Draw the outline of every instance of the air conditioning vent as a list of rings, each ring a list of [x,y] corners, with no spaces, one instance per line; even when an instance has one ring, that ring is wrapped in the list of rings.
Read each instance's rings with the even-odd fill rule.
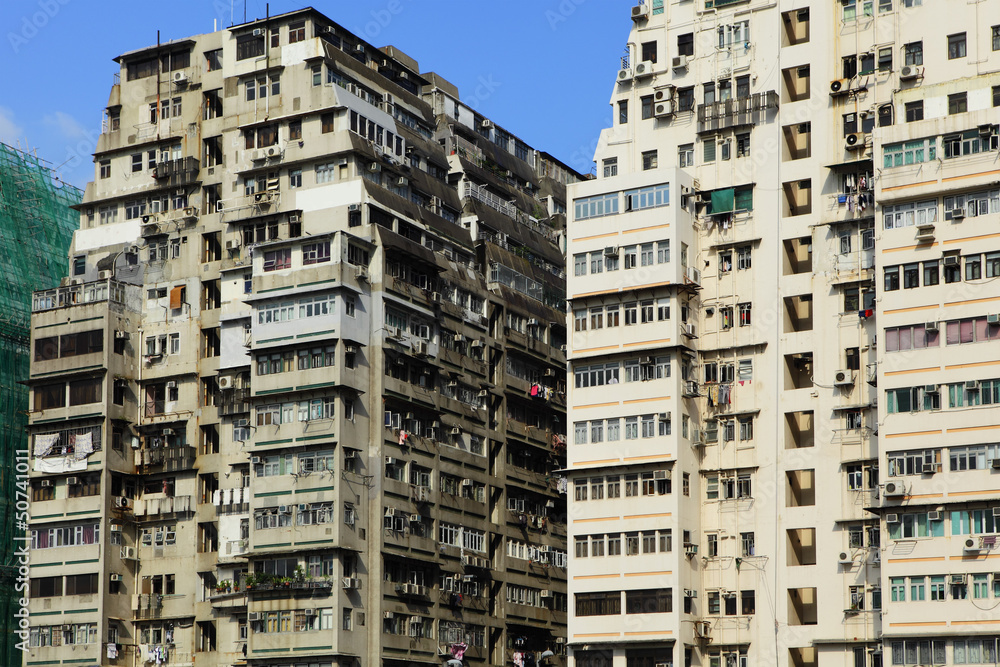
[[[955,208],[957,209],[952,209],[948,212],[952,220],[964,219],[965,215],[965,211],[964,208]]]
[[[943,513],[940,511],[933,510],[928,512],[928,521],[939,521],[943,520]]]
[[[676,56],[672,58],[672,68],[677,69],[688,68],[688,56],[684,55],[680,56]]]
[[[845,136],[845,148],[848,150],[859,150],[865,148],[865,139],[863,133],[851,133]]]
[[[838,386],[846,386],[854,384],[854,372],[850,370],[839,370],[835,373],[834,380],[834,384]]]
[[[898,482],[887,482],[883,487],[885,496],[887,497],[898,496],[904,495],[903,485]]]
[[[654,107],[654,117],[668,117],[674,115],[674,104],[673,100],[666,100],[662,102],[656,103]]]
[[[886,523],[900,523],[899,515],[894,513],[886,514]]]
[[[840,79],[834,80],[830,83],[830,96],[836,96],[843,95],[849,92],[850,79]]]
[[[853,564],[853,558],[849,552],[840,552],[838,559],[839,564]]]
[[[911,80],[916,79],[919,75],[919,68],[912,66],[903,66],[900,70],[900,80]]]
[[[963,547],[963,551],[973,551],[977,552],[980,550],[979,545],[978,539],[972,537],[965,539]],[[954,580],[956,576],[961,576],[963,575],[952,575],[953,583],[964,583],[964,575],[963,577],[963,581],[959,582],[955,582]]]
[[[644,61],[637,64],[635,68],[635,77],[647,77],[653,75],[654,67],[654,63],[651,61]]]
[[[644,4],[639,5],[631,7],[631,17],[633,21],[637,21],[646,20],[648,17],[648,6]]]
[[[631,80],[633,78],[632,69],[626,68],[619,71],[617,79],[620,83]]]
[[[930,463],[924,463],[922,467],[922,474],[934,474],[937,472],[937,468],[936,464]]]

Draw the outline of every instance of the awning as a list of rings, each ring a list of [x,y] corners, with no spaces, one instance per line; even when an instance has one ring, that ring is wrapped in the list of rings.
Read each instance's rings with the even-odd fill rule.
[[[711,191],[712,214],[731,212],[734,210],[735,200],[735,191],[732,187],[720,190]]]

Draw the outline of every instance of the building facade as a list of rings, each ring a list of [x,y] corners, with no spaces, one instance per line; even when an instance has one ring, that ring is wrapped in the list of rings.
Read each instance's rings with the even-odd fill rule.
[[[454,86],[393,47],[376,48],[310,8],[124,54],[108,103],[93,182],[87,187],[70,255],[71,277],[57,288],[35,292],[32,321],[32,519],[30,663],[297,666],[437,664],[456,657],[466,664],[507,664],[562,653],[566,632],[565,412],[565,188],[581,176],[463,104]]]
[[[3,554],[3,569],[0,573],[0,607],[5,619],[0,627],[0,654],[6,664],[19,665],[23,654],[16,646],[20,640],[17,634],[21,594],[17,589],[18,564],[16,551],[24,545],[16,528],[19,501],[23,512],[26,499],[26,453],[28,446],[25,432],[30,391],[21,381],[27,376],[30,360],[29,344],[31,315],[30,296],[35,287],[64,273],[66,251],[78,222],[76,214],[70,207],[80,201],[83,192],[60,181],[58,176],[41,158],[0,143],[0,256],[6,269],[0,288],[0,385],[2,391],[0,426],[0,476],[2,480],[0,499],[4,529],[0,535],[0,550]]]
[[[821,3],[646,0],[631,9],[632,28],[611,99],[614,122],[601,136],[595,156],[598,179],[571,187],[567,253],[569,306],[570,652],[577,667],[792,665],[799,667],[972,664],[995,661],[1000,575],[995,575],[997,430],[998,301],[1000,192],[996,172],[1000,87],[1000,3],[938,4],[912,0]]]

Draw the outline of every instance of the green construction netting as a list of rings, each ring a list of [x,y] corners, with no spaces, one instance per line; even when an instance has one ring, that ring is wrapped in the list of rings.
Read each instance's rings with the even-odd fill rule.
[[[0,662],[5,665],[22,665],[23,654],[14,647],[17,642],[15,613],[20,595],[13,592],[18,567],[13,556],[14,547],[16,491],[15,450],[27,449],[26,427],[29,390],[18,382],[28,377],[31,300],[32,291],[56,285],[66,271],[68,250],[72,235],[79,225],[79,214],[69,207],[80,202],[83,194],[79,189],[59,182],[52,171],[36,157],[0,143],[0,301],[0,521]]]

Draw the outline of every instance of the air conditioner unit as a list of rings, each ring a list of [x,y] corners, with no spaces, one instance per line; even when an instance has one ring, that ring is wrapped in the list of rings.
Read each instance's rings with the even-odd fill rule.
[[[911,80],[916,79],[919,75],[919,71],[917,67],[911,66],[903,66],[900,70],[900,80]]]
[[[478,397],[483,398],[488,398],[490,395],[489,391],[485,389],[478,391]]]
[[[845,386],[854,384],[854,372],[850,370],[839,370],[835,373],[834,380],[834,385],[839,386]]]
[[[845,146],[847,150],[858,150],[865,147],[864,133],[851,133],[846,135],[845,140]]]
[[[462,431],[463,430],[459,427],[453,427],[450,432],[452,436],[453,435],[458,436],[456,435],[461,435]]]
[[[656,103],[654,107],[654,117],[663,117],[672,116],[674,113],[674,104],[673,100],[665,100],[665,101]]]
[[[935,226],[932,224],[926,224],[922,225],[918,225],[915,236],[915,240],[933,240],[935,235]]]
[[[633,79],[632,69],[626,68],[619,71],[618,76],[618,82],[623,82]]]
[[[993,325],[1000,324],[1000,314],[993,313],[995,314],[987,314],[987,323]]]
[[[471,342],[471,348],[475,349],[479,349],[484,347],[485,344],[483,340],[478,340],[478,339]]]
[[[945,266],[956,266],[960,265],[960,258],[956,255],[948,255],[943,258],[943,262]]]
[[[552,591],[547,589],[544,589],[540,591],[540,598],[545,599],[554,597]]]
[[[1000,458],[996,459],[991,460],[991,467],[994,469],[1000,469]]]
[[[454,342],[464,342],[466,337],[462,334],[455,334],[453,338]]]
[[[951,209],[949,212],[952,220],[964,219],[965,215],[965,208],[957,208],[955,209]]]
[[[217,381],[218,386],[220,390],[228,390],[234,388],[234,378],[231,376],[218,376]]]
[[[350,449],[344,450],[344,456],[345,460],[352,460],[358,458],[357,453],[358,455],[358,450]]]
[[[686,336],[693,337],[696,335],[696,328],[694,323],[686,323],[682,326],[684,326],[684,332]]]
[[[979,391],[980,387],[980,384],[978,380],[968,380],[964,382],[964,387],[966,391]]]
[[[489,119],[482,119],[480,126],[483,129],[494,129],[494,122]]]
[[[608,246],[610,247],[605,247],[603,252],[604,256],[609,257],[618,257],[619,253],[618,247],[612,246]]]
[[[461,486],[464,487],[472,487],[473,485],[473,480],[466,478],[461,481]]]
[[[175,431],[173,429],[169,428],[164,428],[162,431],[162,435],[165,436],[171,436],[175,435]]]
[[[1000,516],[1000,506],[998,506],[992,508],[992,514],[995,518],[996,517]]]
[[[176,381],[168,381],[166,384],[166,389],[173,389],[177,388],[177,384]]]
[[[928,521],[939,521],[943,520],[943,512],[934,510],[928,512]]]
[[[358,578],[345,577],[342,581],[342,588],[345,590],[357,590],[361,588],[361,580]]]
[[[53,486],[52,481],[47,479],[39,481],[39,486],[42,488],[49,488]],[[70,485],[69,479],[76,479],[74,478],[67,478],[67,484]]]
[[[409,184],[408,178],[404,177],[399,177],[397,181],[397,185],[400,186],[405,186]]]
[[[688,65],[689,59],[687,55],[680,55],[672,58],[672,69],[679,69],[686,68]]]
[[[419,513],[414,513],[409,515],[409,521],[413,523],[418,523],[422,521],[422,517]]]
[[[68,486],[75,486],[80,484],[80,480],[79,477],[73,476],[67,477],[66,482]],[[43,486],[44,482],[48,482],[50,480],[43,480]]]
[[[158,221],[158,216],[154,214],[146,214],[141,217],[142,224],[154,224]]]
[[[653,473],[654,480],[667,480],[669,476],[667,470],[655,470]]]
[[[933,474],[937,472],[937,468],[936,464],[930,463],[924,463],[922,467],[922,474]]]
[[[935,393],[939,393],[938,385],[934,384],[924,385],[924,394]]]
[[[648,16],[648,5],[642,4],[631,7],[631,17],[633,21],[647,20]]]
[[[684,589],[683,592],[685,598],[696,599],[698,596],[697,591],[693,589]]]
[[[263,36],[264,34],[264,30],[260,28],[257,28],[252,31],[252,35],[255,37]]]
[[[119,574],[115,573],[111,573],[109,577],[109,581],[113,583],[121,582],[123,577]]]
[[[187,83],[188,78],[186,73],[183,71],[174,71],[172,79],[175,84],[182,84]]]
[[[904,495],[904,491],[902,483],[896,482],[886,482],[883,488],[885,496],[887,497]]]
[[[129,498],[123,496],[119,497],[115,500],[115,506],[121,509],[129,509],[131,502]]]
[[[355,268],[355,276],[358,281],[364,282],[368,280],[369,276],[367,267],[359,266]]]
[[[694,625],[695,635],[697,638],[706,639],[710,638],[711,630],[711,625],[709,621],[695,621]]]
[[[980,547],[979,542],[976,538],[966,538],[963,545],[963,550],[969,552],[976,552],[980,551]],[[963,581],[960,583],[964,583],[964,579]],[[957,583],[953,581],[952,583]],[[957,575],[953,575],[953,577]]]
[[[650,76],[653,74],[654,64],[652,61],[645,61],[638,63],[635,67],[635,75],[637,78]]]
[[[136,551],[134,547],[122,547],[120,551],[120,555],[122,559],[136,559]]]
[[[259,456],[252,456],[250,460],[250,464],[253,465],[261,465],[262,463],[262,458]]]
[[[849,90],[850,79],[840,79],[831,81],[829,89],[831,96],[837,96],[845,94],[850,91]]]
[[[685,275],[688,282],[698,285],[700,284],[700,272],[697,268],[693,267],[688,267]]]
[[[130,336],[129,332],[125,331],[116,330],[113,336],[117,339],[128,340]]]
[[[840,552],[838,559],[839,564],[853,564],[853,558],[849,552]]]
[[[248,622],[257,622],[261,620],[261,612],[248,612]]]
[[[886,523],[900,523],[899,515],[894,513],[886,514]]]

